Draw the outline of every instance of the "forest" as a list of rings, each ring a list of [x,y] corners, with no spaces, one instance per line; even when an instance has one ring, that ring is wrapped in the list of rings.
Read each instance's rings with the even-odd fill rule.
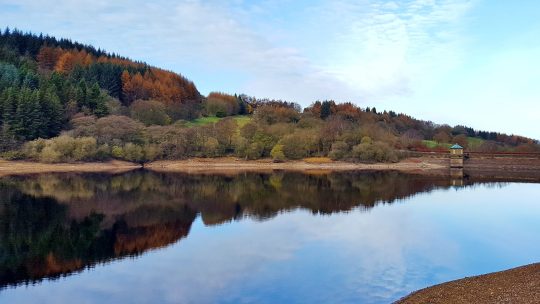
[[[142,163],[160,159],[233,156],[248,159],[271,158],[277,161],[310,157],[328,157],[335,160],[367,162],[395,162],[407,155],[407,151],[446,151],[451,144],[458,143],[470,151],[540,152],[539,141],[521,136],[476,130],[466,126],[452,126],[416,119],[406,114],[369,107],[362,107],[350,102],[341,103],[330,100],[316,101],[304,109],[294,102],[215,92],[203,96],[192,82],[182,75],[67,39],[61,39],[7,28],[0,33],[0,156],[5,159],[27,159],[45,162],[101,161],[117,159]]]

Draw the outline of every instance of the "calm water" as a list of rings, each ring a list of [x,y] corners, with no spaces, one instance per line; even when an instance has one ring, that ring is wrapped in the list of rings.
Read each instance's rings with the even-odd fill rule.
[[[540,260],[540,185],[531,183],[508,183],[467,180],[461,187],[448,178],[432,178],[393,172],[379,173],[344,173],[303,175],[298,173],[215,175],[161,174],[138,171],[119,175],[102,175],[50,174],[0,179],[0,303],[334,303],[389,303],[417,289],[457,278],[505,269]]]

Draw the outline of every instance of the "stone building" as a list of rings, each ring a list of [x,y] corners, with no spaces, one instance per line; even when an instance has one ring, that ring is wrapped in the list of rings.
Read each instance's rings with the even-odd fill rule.
[[[463,152],[464,148],[458,144],[454,144],[454,145],[450,147],[450,167],[453,168],[463,168],[463,164],[464,156]]]

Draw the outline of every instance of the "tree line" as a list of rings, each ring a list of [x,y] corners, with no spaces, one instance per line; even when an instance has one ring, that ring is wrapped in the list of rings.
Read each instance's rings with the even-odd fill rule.
[[[277,161],[310,157],[329,157],[337,160],[394,162],[407,155],[402,151],[415,150],[446,151],[449,143],[458,143],[466,148],[487,151],[539,151],[539,146],[534,140],[521,136],[475,130],[466,126],[440,125],[392,111],[379,111],[374,107],[363,108],[351,103],[337,103],[331,100],[317,101],[304,109],[293,102],[214,92],[205,97],[200,94],[193,83],[181,75],[68,40],[7,29],[0,34],[0,151],[8,158],[27,158],[49,162],[119,159],[142,162],[158,159],[175,159],[191,157],[215,157],[233,155],[247,159],[272,158]],[[214,122],[198,125],[191,122],[202,117],[217,117]],[[247,123],[239,124],[235,117],[239,115],[249,117]]]

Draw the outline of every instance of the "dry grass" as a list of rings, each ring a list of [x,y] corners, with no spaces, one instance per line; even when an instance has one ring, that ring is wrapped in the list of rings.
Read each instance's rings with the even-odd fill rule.
[[[12,161],[0,160],[0,176],[23,174],[45,173],[58,172],[103,172],[118,173],[140,168],[140,165],[128,162],[115,160],[107,162],[96,162],[90,163],[86,162],[72,163],[66,163],[50,164],[26,161]]]
[[[331,163],[333,162],[330,158],[326,157],[310,157],[308,158],[304,158],[303,161],[309,164],[322,164]]]
[[[447,165],[442,165],[430,158],[421,163],[411,163],[406,161],[389,164],[385,163],[365,164],[352,163],[333,161],[328,158],[310,158],[305,160],[274,163],[272,159],[246,160],[230,157],[221,158],[196,158],[183,160],[165,161],[157,161],[145,164],[145,168],[155,171],[170,172],[196,172],[203,173],[240,171],[257,171],[288,170],[321,172],[351,170],[398,170],[412,172],[422,172],[428,170],[444,169]],[[113,161],[97,163],[66,163],[48,164],[26,161],[8,161],[0,159],[0,176],[10,175],[55,172],[103,172],[118,173],[140,168],[138,164],[120,161]]]
[[[435,170],[447,168],[446,166],[435,163],[431,163],[427,158],[426,162],[418,163],[403,162],[397,163],[384,163],[364,164],[333,161],[328,158],[316,158],[307,160],[293,161],[287,161],[279,163],[275,163],[270,159],[246,160],[229,157],[221,158],[209,158],[207,159],[199,158],[183,160],[172,160],[156,161],[145,165],[146,169],[165,172],[204,172],[227,171],[249,171],[272,170],[291,170],[295,171],[322,170],[336,171],[353,170],[397,170],[413,172],[421,172],[427,170]]]

